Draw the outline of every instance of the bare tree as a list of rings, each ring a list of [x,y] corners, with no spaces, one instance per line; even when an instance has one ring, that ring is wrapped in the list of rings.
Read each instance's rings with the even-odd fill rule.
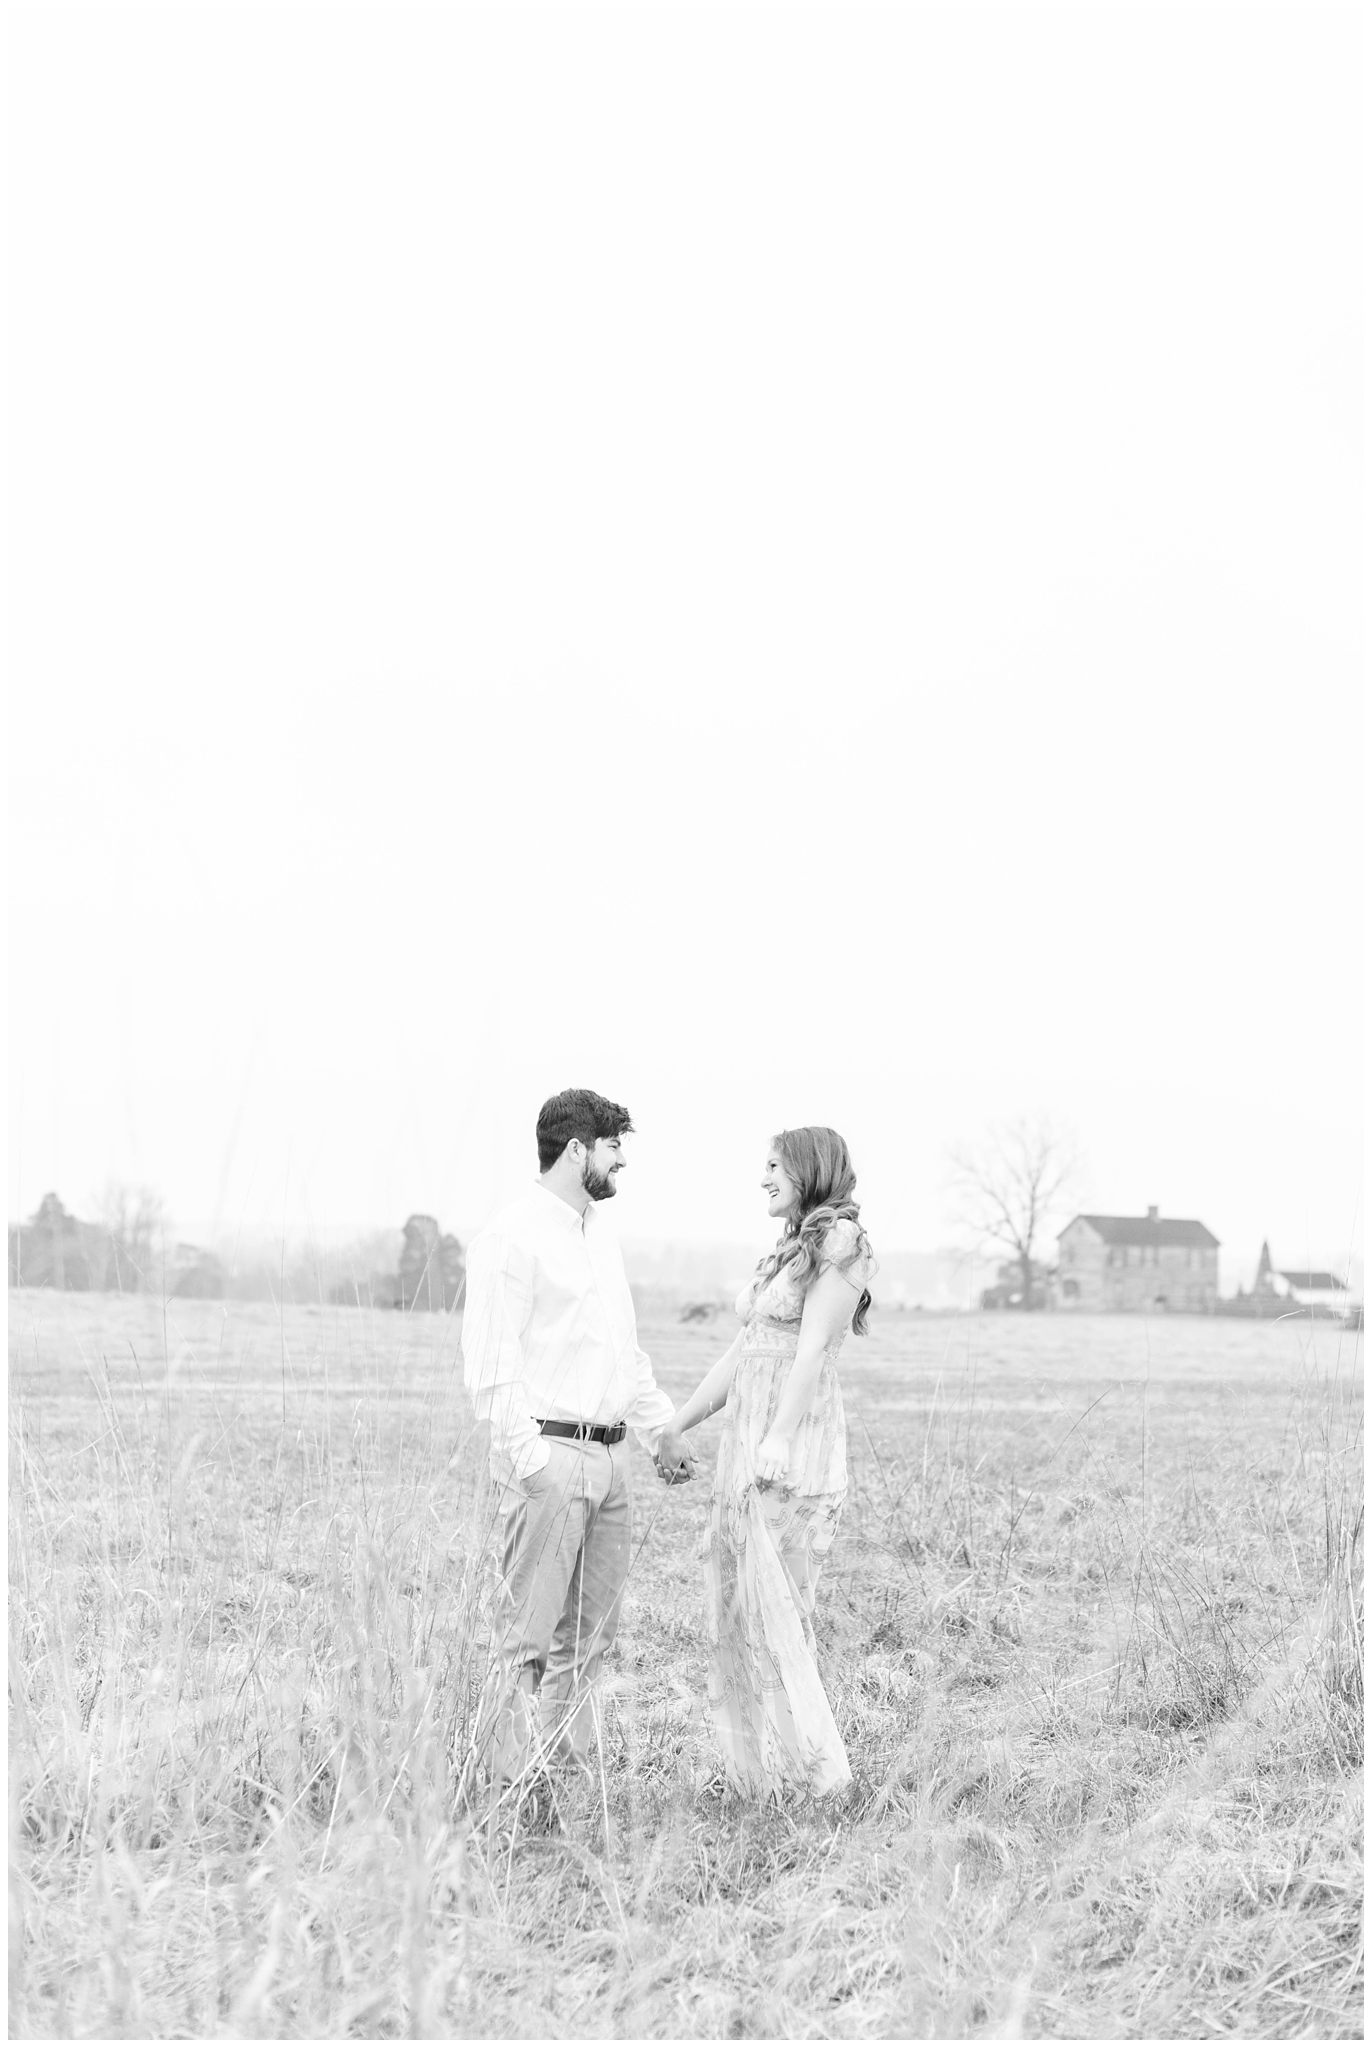
[[[1021,1270],[1023,1308],[1032,1306],[1036,1245],[1050,1216],[1061,1209],[1078,1167],[1072,1143],[1045,1118],[1032,1123],[1022,1120],[992,1127],[977,1146],[954,1148],[950,1154],[952,1191],[961,1221],[985,1241],[1009,1253]]]
[[[149,1187],[132,1188],[120,1181],[109,1181],[100,1200],[100,1224],[110,1239],[113,1285],[120,1291],[138,1292],[147,1287],[153,1274],[158,1234],[166,1219],[161,1198]]]

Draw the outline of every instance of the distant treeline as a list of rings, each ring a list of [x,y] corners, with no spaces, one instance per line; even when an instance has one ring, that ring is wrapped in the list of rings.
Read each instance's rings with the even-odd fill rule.
[[[403,1309],[451,1309],[461,1301],[465,1274],[464,1249],[454,1236],[442,1233],[433,1217],[412,1214],[401,1230],[380,1233],[351,1246],[326,1250],[295,1248],[271,1257],[261,1253],[227,1257],[204,1247],[171,1240],[164,1228],[160,1205],[149,1193],[115,1190],[107,1200],[101,1222],[87,1222],[69,1213],[55,1193],[48,1193],[28,1221],[9,1225],[9,1285],[194,1298],[327,1303]]]

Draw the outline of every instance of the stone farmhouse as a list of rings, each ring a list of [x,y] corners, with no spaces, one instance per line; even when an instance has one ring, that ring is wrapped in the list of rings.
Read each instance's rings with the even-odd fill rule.
[[[1109,1311],[1167,1310],[1213,1312],[1219,1299],[1218,1240],[1199,1220],[1162,1218],[1154,1205],[1143,1217],[1078,1214],[1058,1236],[1057,1302],[1062,1309]]]
[[[1263,1241],[1253,1293],[1259,1299],[1285,1303],[1288,1307],[1313,1309],[1341,1317],[1347,1315],[1353,1304],[1353,1298],[1347,1284],[1330,1271],[1310,1269],[1275,1269],[1267,1243]]]

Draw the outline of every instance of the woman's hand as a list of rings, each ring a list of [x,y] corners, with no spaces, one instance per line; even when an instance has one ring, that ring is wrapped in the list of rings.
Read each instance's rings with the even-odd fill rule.
[[[694,1476],[694,1462],[683,1431],[673,1427],[670,1422],[662,1430],[659,1439],[655,1462],[660,1477],[669,1485],[683,1483]]]
[[[759,1446],[756,1459],[756,1481],[760,1490],[766,1490],[774,1486],[785,1486],[790,1460],[790,1442],[774,1428],[767,1432]]]

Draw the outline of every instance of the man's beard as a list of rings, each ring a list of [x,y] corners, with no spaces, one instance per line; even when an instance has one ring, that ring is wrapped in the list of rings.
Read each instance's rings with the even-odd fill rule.
[[[589,1159],[583,1167],[582,1185],[594,1202],[614,1197],[616,1190],[611,1173],[594,1169]]]

